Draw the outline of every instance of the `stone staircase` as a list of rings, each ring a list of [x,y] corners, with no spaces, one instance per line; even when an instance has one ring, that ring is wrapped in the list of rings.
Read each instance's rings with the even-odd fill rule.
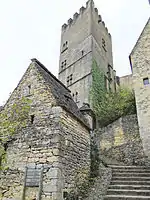
[[[112,168],[112,178],[111,182],[107,191],[107,195],[104,198],[104,200],[150,200],[150,168],[147,168],[143,166],[118,166],[110,165],[108,166]]]

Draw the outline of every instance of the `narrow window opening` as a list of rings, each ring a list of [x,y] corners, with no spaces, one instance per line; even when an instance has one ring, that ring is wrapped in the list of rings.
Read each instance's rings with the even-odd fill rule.
[[[149,85],[149,78],[148,77],[143,79],[143,84],[145,85]]]
[[[78,92],[76,92],[75,97],[75,102],[78,103],[79,103],[78,96]]]
[[[65,52],[68,48],[68,42],[67,40],[64,44],[63,42],[62,48],[62,52],[61,53]]]
[[[64,62],[64,66],[66,66],[66,59]]]
[[[65,68],[67,64],[67,60],[64,60],[61,64],[61,68],[64,69],[64,66]]]
[[[67,199],[68,195],[68,192],[64,191],[63,194],[63,198],[66,199]]]
[[[111,65],[108,64],[108,72],[107,73],[109,82],[111,83],[112,82],[111,69]]]
[[[35,116],[33,115],[31,115],[31,124],[35,123],[34,122],[34,120]]]
[[[72,84],[72,73],[70,76],[70,84]]]
[[[107,52],[106,47],[106,43],[104,39],[102,37],[102,46],[105,51],[106,52]]]
[[[67,86],[72,84],[73,76],[73,74],[72,74],[68,76],[67,79]]]
[[[31,85],[29,85],[28,88],[28,94],[31,94]]]

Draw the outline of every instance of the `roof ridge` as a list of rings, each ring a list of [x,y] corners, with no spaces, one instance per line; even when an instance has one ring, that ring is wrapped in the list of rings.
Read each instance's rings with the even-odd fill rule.
[[[34,58],[32,58],[31,61],[36,63],[37,64],[46,72],[50,75],[58,82],[67,90],[69,91],[67,92],[71,92],[61,81],[48,70],[38,59]]]
[[[51,91],[53,94],[55,98],[58,105],[62,107],[67,111],[74,115],[74,117],[75,117],[89,129],[90,129],[89,125],[86,120],[85,118],[80,111],[77,105],[72,98],[71,93],[71,91],[58,79],[39,61],[35,58],[31,59],[31,60],[37,68],[39,72],[40,72],[44,79],[47,83],[47,84],[51,86]]]
[[[133,48],[132,49],[132,50],[129,57],[132,55],[141,37],[146,28],[150,21],[150,17],[149,17],[146,23],[139,36]]]

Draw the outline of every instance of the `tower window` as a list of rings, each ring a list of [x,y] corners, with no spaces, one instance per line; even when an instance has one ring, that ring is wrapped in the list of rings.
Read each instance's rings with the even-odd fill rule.
[[[108,72],[107,73],[109,82],[113,81],[112,80],[111,73],[111,65],[108,65]]]
[[[64,44],[63,42],[62,49],[61,53],[65,52],[68,48],[68,42],[67,40]]]
[[[82,57],[84,55],[84,51],[82,49],[81,55],[82,53]]]
[[[78,96],[78,92],[76,92],[75,97],[75,102],[78,103],[79,103]]]
[[[35,123],[34,122],[34,120],[35,116],[33,115],[31,115],[31,124]]]
[[[64,69],[65,68],[67,64],[67,60],[64,60],[61,64],[61,68]]]
[[[28,94],[31,94],[31,85],[29,85],[28,88]]]
[[[148,77],[143,79],[143,84],[145,85],[149,85],[149,78]]]
[[[106,43],[104,39],[102,37],[102,46],[105,52],[107,52],[106,47]]]
[[[71,85],[72,83],[73,78],[73,74],[72,74],[68,76],[67,79],[67,86]]]

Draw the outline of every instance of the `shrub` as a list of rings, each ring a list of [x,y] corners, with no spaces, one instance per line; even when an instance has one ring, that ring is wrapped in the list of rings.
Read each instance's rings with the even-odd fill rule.
[[[100,70],[96,62],[97,61],[93,61],[92,72],[92,76],[93,80],[91,89],[91,93],[90,95],[93,107],[93,109],[99,121],[101,127],[106,126],[121,117],[125,115],[131,114],[135,114],[136,113],[136,109],[135,98],[134,92],[127,88],[123,88],[119,87],[116,92],[108,92],[105,87],[104,78],[104,72]]]

